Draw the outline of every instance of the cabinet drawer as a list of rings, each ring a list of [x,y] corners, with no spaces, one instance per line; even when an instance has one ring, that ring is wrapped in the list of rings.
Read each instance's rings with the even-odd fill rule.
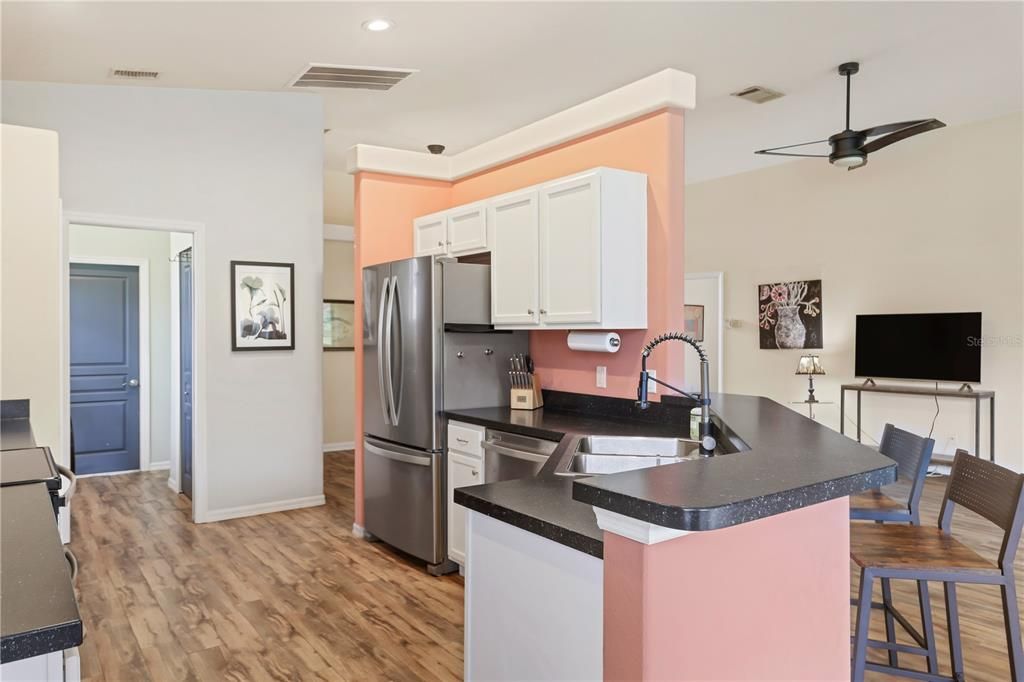
[[[450,422],[448,426],[448,448],[462,454],[482,458],[482,443],[484,436],[484,428],[479,426]]]

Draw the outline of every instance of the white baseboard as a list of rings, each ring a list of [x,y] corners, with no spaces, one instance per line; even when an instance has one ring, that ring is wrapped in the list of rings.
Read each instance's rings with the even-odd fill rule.
[[[170,470],[170,462],[168,461],[164,462],[150,463],[150,464],[147,470],[150,471]]]
[[[181,492],[178,485],[177,480],[169,477],[167,481],[168,487],[175,493],[179,493]]]
[[[303,508],[324,505],[326,497],[322,494],[307,497],[221,509],[217,510],[209,510],[205,516],[204,522],[212,522]]]
[[[354,450],[355,444],[352,440],[347,442],[323,443],[323,452],[350,450]]]

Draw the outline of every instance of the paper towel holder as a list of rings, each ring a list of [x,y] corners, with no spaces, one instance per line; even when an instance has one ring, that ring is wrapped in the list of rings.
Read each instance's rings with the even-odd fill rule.
[[[621,340],[617,332],[570,331],[566,338],[566,342],[571,350],[578,351],[617,353],[621,345]]]

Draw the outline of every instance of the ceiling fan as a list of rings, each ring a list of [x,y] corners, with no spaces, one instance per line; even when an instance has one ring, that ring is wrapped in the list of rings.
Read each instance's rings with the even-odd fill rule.
[[[934,118],[886,124],[857,131],[850,128],[850,98],[851,76],[859,72],[859,63],[855,62],[842,63],[838,68],[839,75],[846,78],[846,128],[825,140],[797,144],[759,150],[755,154],[803,157],[827,157],[832,165],[852,170],[866,165],[868,155],[903,139],[945,126],[943,122]],[[831,148],[831,154],[804,154],[786,151],[782,151],[827,142]]]

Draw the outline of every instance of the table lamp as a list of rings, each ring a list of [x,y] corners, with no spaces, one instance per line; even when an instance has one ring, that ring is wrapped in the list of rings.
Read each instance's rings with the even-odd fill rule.
[[[804,355],[800,358],[796,374],[799,375],[808,375],[809,385],[809,394],[806,403],[813,403],[818,402],[814,395],[813,375],[825,375],[818,355]]]

